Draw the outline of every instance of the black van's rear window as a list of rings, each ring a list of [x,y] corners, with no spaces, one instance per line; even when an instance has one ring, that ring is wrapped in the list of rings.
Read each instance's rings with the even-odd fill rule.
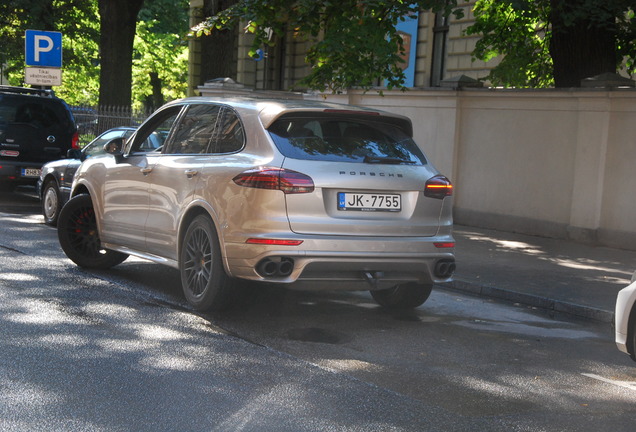
[[[378,163],[424,165],[428,162],[422,152],[413,140],[398,127],[379,121],[374,122],[360,119],[350,119],[339,116],[310,117],[300,116],[296,117],[283,117],[270,126],[269,132],[281,153],[287,157],[298,159],[366,163]]]
[[[51,99],[31,97],[16,97],[12,95],[0,95],[0,122],[4,123],[27,124],[39,128],[48,128],[60,125],[67,129],[71,124],[70,117],[63,104]]]

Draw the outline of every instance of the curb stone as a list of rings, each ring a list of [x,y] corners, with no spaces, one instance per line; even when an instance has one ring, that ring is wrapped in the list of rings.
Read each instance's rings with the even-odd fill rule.
[[[504,300],[552,311],[564,313],[591,320],[607,323],[612,323],[614,320],[614,313],[609,311],[564,301],[551,299],[546,297],[539,296],[488,286],[477,284],[460,278],[444,284],[436,284],[435,286],[442,289],[458,291],[478,296],[487,297]]]

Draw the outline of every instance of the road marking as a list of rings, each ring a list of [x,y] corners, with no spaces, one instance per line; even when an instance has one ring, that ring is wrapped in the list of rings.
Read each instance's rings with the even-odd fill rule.
[[[633,390],[636,390],[636,382],[626,381],[621,381],[609,379],[594,374],[582,373],[582,375],[587,377],[601,381],[607,383],[617,386]]]

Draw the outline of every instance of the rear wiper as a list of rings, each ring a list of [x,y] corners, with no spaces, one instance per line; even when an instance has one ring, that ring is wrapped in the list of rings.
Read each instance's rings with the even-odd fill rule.
[[[364,159],[364,163],[369,163],[373,164],[374,163],[378,164],[382,163],[387,164],[415,164],[415,161],[399,159],[400,158],[386,157],[382,157],[369,155],[365,155]]]

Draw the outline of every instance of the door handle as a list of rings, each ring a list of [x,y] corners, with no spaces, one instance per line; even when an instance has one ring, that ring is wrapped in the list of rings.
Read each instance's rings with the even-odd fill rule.
[[[147,175],[152,172],[152,168],[150,167],[144,167],[146,168],[141,168],[140,171],[142,174]]]
[[[191,178],[197,175],[198,173],[198,171],[197,170],[189,169],[184,171],[186,172],[185,173],[188,178]]]

